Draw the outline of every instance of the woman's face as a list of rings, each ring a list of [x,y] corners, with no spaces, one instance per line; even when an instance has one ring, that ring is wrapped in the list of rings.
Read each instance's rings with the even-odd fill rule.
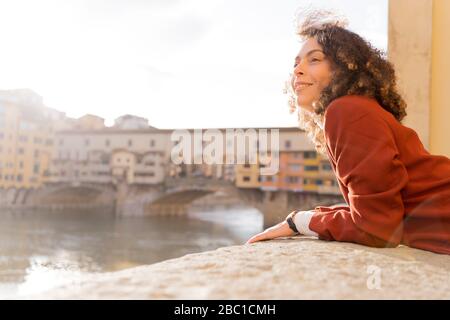
[[[292,81],[292,85],[297,98],[296,102],[299,107],[312,111],[313,109],[313,102],[318,100],[321,92],[330,82],[332,77],[331,64],[323,52],[321,47],[315,38],[309,38],[303,45],[299,53],[295,59],[295,62]]]

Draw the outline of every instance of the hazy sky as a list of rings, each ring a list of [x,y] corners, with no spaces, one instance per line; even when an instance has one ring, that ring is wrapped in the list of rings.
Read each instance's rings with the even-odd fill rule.
[[[351,28],[380,48],[387,50],[387,0],[207,0],[0,0],[0,37],[1,41],[0,66],[0,89],[29,88],[42,95],[47,106],[66,112],[68,116],[78,117],[89,112],[104,117],[109,126],[117,116],[127,113],[147,117],[151,125],[162,128],[179,128],[285,126],[296,125],[296,115],[289,115],[283,85],[293,65],[293,59],[300,47],[294,28],[295,13],[298,8],[314,2],[314,7],[334,9],[348,17]]]

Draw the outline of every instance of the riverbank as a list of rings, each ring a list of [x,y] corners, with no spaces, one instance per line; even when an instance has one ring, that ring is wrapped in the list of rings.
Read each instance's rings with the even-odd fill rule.
[[[216,250],[192,254],[158,263],[105,274],[94,275],[77,282],[28,298],[49,299],[450,299],[450,256],[405,247],[378,249],[347,243],[321,241],[306,237],[294,237],[255,243],[250,245],[241,245],[220,248]]]

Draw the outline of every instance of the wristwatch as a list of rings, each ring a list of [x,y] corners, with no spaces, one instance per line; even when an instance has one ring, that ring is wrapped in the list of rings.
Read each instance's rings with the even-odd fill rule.
[[[295,216],[299,211],[300,210],[295,210],[297,211],[294,211],[287,216],[286,221],[288,224],[291,230],[292,230],[296,233],[300,233],[299,232],[293,220],[293,219]]]

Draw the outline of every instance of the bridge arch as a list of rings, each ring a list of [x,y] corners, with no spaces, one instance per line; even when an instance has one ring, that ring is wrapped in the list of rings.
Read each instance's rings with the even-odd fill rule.
[[[35,190],[27,199],[26,203],[30,205],[37,205],[41,207],[60,209],[71,208],[89,208],[108,207],[113,208],[115,204],[115,190],[113,185],[103,185],[84,183],[77,184],[63,183],[59,183],[57,184],[50,184]]]

